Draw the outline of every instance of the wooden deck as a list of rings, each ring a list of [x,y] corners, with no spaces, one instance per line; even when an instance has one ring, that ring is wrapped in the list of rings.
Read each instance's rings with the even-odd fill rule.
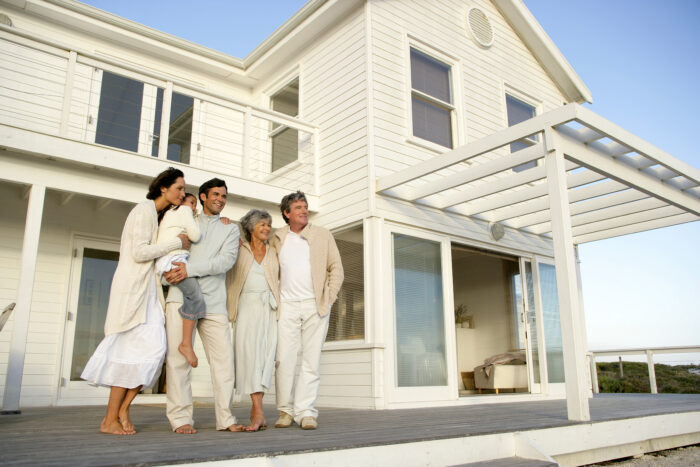
[[[212,407],[195,407],[199,433],[193,436],[177,435],[171,432],[162,406],[135,406],[131,414],[138,431],[137,435],[120,437],[101,434],[96,430],[105,407],[61,407],[24,409],[21,415],[0,415],[0,465],[157,465],[234,459],[264,455],[268,456],[415,442],[566,426],[576,424],[567,420],[565,400],[441,407],[437,408],[375,411],[321,408],[318,431],[301,431],[296,425],[288,429],[276,429],[272,426],[277,416],[273,406],[266,407],[266,416],[271,428],[259,433],[228,433],[215,431]],[[592,422],[634,418],[655,415],[700,411],[700,395],[598,395],[590,401]],[[233,413],[243,421],[247,421],[248,407],[235,407]]]

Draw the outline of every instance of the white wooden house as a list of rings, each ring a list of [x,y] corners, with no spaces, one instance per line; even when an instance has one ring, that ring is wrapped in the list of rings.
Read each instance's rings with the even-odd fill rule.
[[[305,190],[315,222],[335,232],[347,274],[323,352],[319,405],[378,409],[566,397],[570,419],[589,419],[587,348],[575,246],[586,242],[697,220],[700,213],[700,172],[578,104],[593,101],[587,88],[520,0],[312,0],[244,59],[234,58],[70,0],[0,0],[0,309],[16,301],[15,311],[0,335],[0,392],[6,412],[29,406],[105,404],[107,392],[90,387],[77,376],[99,340],[123,222],[132,205],[144,198],[149,179],[171,164],[182,168],[191,191],[210,177],[224,177],[231,191],[225,215],[237,219],[251,207],[267,208],[281,227],[277,204],[288,191]],[[485,382],[478,368],[486,358],[512,351],[522,352],[528,364],[495,366]],[[205,359],[194,373],[195,397],[211,396]],[[162,385],[136,401],[163,402]],[[480,393],[469,378],[475,370]],[[454,309],[466,311],[456,324]]]

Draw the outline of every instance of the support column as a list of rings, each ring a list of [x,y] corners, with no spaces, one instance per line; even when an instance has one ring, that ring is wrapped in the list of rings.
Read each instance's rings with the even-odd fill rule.
[[[372,396],[374,400],[374,408],[379,409],[385,408],[386,404],[384,364],[385,352],[383,298],[382,278],[384,269],[382,261],[385,256],[383,249],[383,218],[369,217],[364,220],[364,260],[365,282],[365,342],[372,344],[371,356],[372,362]]]
[[[564,155],[558,150],[551,150],[545,155],[553,241],[562,337],[568,419],[578,421],[590,421],[590,414],[586,373],[584,335],[585,330],[581,328],[581,319],[579,313],[579,298],[577,276],[568,197]]]
[[[30,190],[24,235],[21,262],[21,270],[14,317],[5,388],[2,409],[2,414],[13,413],[20,413],[19,406],[27,337],[29,324],[40,233],[46,187],[41,185],[33,185]]]

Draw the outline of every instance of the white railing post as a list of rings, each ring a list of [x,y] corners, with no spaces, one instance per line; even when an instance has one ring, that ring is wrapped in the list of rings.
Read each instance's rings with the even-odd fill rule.
[[[251,136],[251,130],[250,132],[252,114],[251,113],[251,106],[246,106],[244,114],[243,137],[242,157],[241,168],[241,174],[242,178],[247,179],[249,178],[250,168],[251,146],[250,142]]]
[[[590,370],[591,378],[591,382],[592,390],[594,394],[598,394],[600,392],[597,374],[597,367],[594,353],[590,352],[589,355]]]
[[[653,357],[653,351],[647,348],[646,352],[648,365],[648,369],[650,385],[651,393],[656,394],[658,393],[655,373]]]

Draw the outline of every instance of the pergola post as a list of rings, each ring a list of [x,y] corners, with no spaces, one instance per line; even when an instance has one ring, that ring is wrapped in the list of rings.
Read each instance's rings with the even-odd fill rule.
[[[21,269],[14,316],[14,320],[2,409],[2,414],[13,413],[19,413],[20,396],[30,315],[41,226],[46,188],[41,185],[33,185],[30,190],[28,204],[21,260]]]
[[[568,419],[578,421],[590,421],[585,358],[585,340],[579,308],[580,304],[571,222],[566,179],[565,160],[562,151],[549,149],[545,157],[545,161],[551,217],[558,297],[562,335],[562,339]]]

